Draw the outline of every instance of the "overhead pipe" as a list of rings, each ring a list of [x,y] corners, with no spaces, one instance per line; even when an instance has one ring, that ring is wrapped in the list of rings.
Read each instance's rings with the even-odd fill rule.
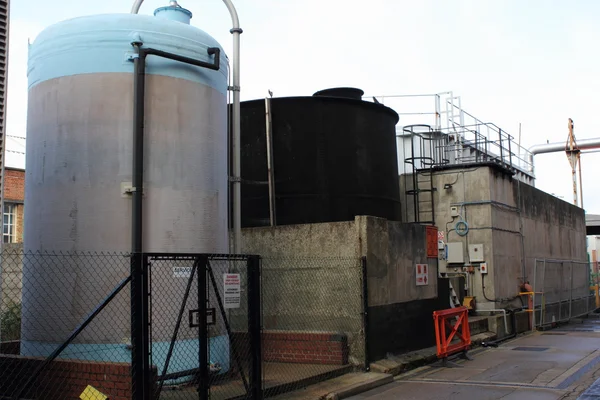
[[[560,142],[556,143],[552,143],[542,144],[535,145],[529,148],[529,151],[532,155],[548,153],[564,151],[566,150],[566,146],[564,142]],[[577,141],[577,147],[581,150],[593,149],[600,148],[600,137],[598,138],[586,139]]]
[[[240,36],[243,31],[240,27],[238,15],[234,5],[231,0],[223,0],[231,16],[233,28],[229,30],[233,37],[233,66],[232,70],[233,80],[232,85],[229,89],[233,92],[233,112],[232,124],[233,136],[232,141],[233,173],[230,179],[233,184],[233,222],[234,240],[233,253],[241,253],[241,177],[240,150],[241,146],[240,107]],[[131,14],[137,14],[144,0],[135,0],[131,10]],[[176,5],[177,1],[172,1],[171,4]]]

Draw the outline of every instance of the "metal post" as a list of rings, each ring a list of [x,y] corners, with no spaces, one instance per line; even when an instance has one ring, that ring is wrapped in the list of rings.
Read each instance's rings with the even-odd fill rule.
[[[270,222],[271,226],[276,226],[276,208],[275,191],[273,161],[273,153],[272,130],[272,124],[271,103],[270,98],[265,98],[266,137],[267,157],[268,186],[269,192],[269,200]]]
[[[560,267],[561,265],[560,271],[559,282],[560,280],[559,300],[558,305],[559,303],[559,322],[562,321],[562,299],[563,287],[563,283],[562,268],[563,264],[564,263],[560,262]]]
[[[198,354],[199,366],[199,373],[198,394],[200,400],[209,400],[209,368],[208,345],[208,334],[207,315],[206,304],[207,272],[208,260],[207,256],[200,256],[197,261],[198,266],[197,293],[197,305],[199,312],[198,318],[199,320],[198,334],[199,350]]]
[[[362,281],[363,312],[363,321],[364,343],[364,359],[365,371],[370,371],[370,360],[369,341],[369,337],[368,333],[369,331],[368,296],[368,287],[367,264],[367,260],[366,256],[361,257]]]
[[[142,253],[142,314],[142,319],[143,329],[142,327],[143,345],[144,368],[143,379],[144,391],[146,394],[147,398],[152,398],[153,394],[152,390],[153,386],[151,370],[150,364],[151,356],[150,308],[151,295],[149,288],[149,280],[150,266],[148,256]]]
[[[546,260],[544,259],[542,271],[542,291],[541,289],[542,294],[542,298],[547,301],[547,299],[545,299],[545,293],[546,293],[545,289],[545,285],[546,265]],[[544,314],[546,301],[543,301],[542,313],[541,318],[541,323],[540,325],[541,327],[544,321]],[[536,266],[537,264],[537,258],[536,260]]]
[[[150,395],[145,392],[146,383],[147,357],[144,351],[144,301],[143,297],[144,289],[142,246],[143,218],[142,206],[143,174],[143,161],[145,78],[145,53],[141,48],[142,42],[132,42],[136,55],[134,62],[134,71],[133,142],[132,189],[132,228],[131,251],[131,319],[132,367],[132,391],[134,400],[144,400]]]
[[[512,142],[510,135],[508,137],[508,150],[509,158],[508,162],[510,167],[512,167],[513,166],[512,161],[512,149],[511,140]]]
[[[570,286],[569,305],[569,321],[572,317],[572,309],[573,289],[573,261],[570,261]]]
[[[538,292],[537,287],[537,260],[533,268],[533,293],[531,296],[533,300],[532,299],[531,307],[532,309],[531,314],[531,323],[532,331],[535,331],[536,326],[535,323],[535,294]],[[541,306],[540,309],[541,311]],[[541,315],[540,318],[541,320]]]
[[[581,162],[580,153],[577,153],[578,164],[579,170],[579,182],[580,200],[580,204],[582,209],[584,208],[583,195],[582,173],[582,169]]]
[[[502,139],[502,131],[503,130],[499,129],[499,145],[500,159],[501,163],[504,163],[504,159]]]
[[[261,287],[260,256],[250,256],[247,263],[248,307],[248,330],[251,352],[250,377],[250,398],[254,400],[263,400],[262,381],[262,345],[261,300]]]

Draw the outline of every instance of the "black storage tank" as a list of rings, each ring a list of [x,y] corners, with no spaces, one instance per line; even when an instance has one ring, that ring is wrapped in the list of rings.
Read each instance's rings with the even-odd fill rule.
[[[337,88],[317,92],[311,97],[271,98],[272,135],[277,225],[343,221],[353,220],[356,215],[368,215],[400,221],[400,201],[395,126],[399,119],[398,114],[386,106],[361,100],[362,91],[354,88]],[[269,201],[266,136],[265,99],[241,102],[241,160],[242,188],[241,216],[243,228],[269,225]]]

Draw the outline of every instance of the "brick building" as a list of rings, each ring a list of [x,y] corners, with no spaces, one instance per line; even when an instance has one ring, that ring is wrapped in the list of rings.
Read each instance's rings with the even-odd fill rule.
[[[23,240],[23,222],[24,200],[24,193],[25,171],[22,169],[6,167],[4,179],[4,200],[3,223],[3,243],[21,243]]]

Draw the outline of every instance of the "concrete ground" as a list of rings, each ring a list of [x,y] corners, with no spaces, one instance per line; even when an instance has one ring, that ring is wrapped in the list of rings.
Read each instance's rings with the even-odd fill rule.
[[[351,368],[347,366],[328,365],[277,363],[270,363],[263,363],[263,381],[265,396],[271,396],[276,393],[287,392],[291,391],[295,389],[304,382],[309,384],[347,373]],[[244,396],[246,392],[241,378],[226,381],[213,383],[210,389],[210,396],[211,400],[222,400]],[[184,386],[176,388],[164,388],[160,396],[160,400],[188,400],[197,399],[198,395],[195,387],[191,386]],[[246,380],[249,376],[248,371],[245,372]]]
[[[594,385],[600,376],[600,320],[597,315],[593,315],[588,319],[584,319],[556,329],[524,336],[505,342],[498,347],[478,350],[472,352],[473,361],[463,360],[458,361],[460,368],[442,368],[426,366],[396,377],[393,382],[348,398],[356,400],[369,399],[401,399],[444,400],[448,399],[505,400],[529,399],[533,400],[582,399],[589,400],[593,399],[600,400],[600,382]]]

